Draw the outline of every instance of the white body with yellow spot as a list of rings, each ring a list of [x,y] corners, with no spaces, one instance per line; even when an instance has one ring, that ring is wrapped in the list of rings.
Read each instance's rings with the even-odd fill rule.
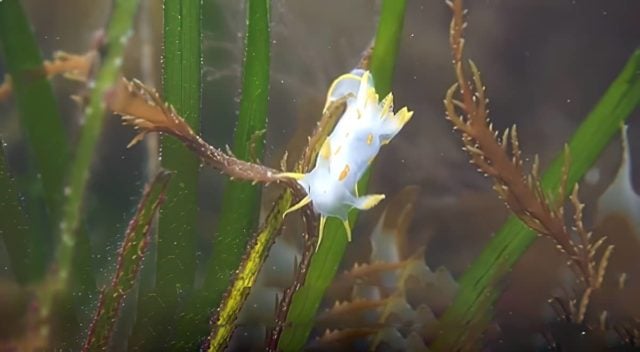
[[[353,208],[368,209],[375,206],[385,195],[377,195],[357,196],[357,183],[379,151],[380,147],[390,141],[413,115],[406,107],[394,114],[393,109],[393,98],[391,93],[380,102],[374,88],[373,79],[368,71],[355,70],[335,80],[328,91],[325,108],[334,101],[346,96],[346,109],[332,132],[324,142],[313,170],[306,174],[286,174],[296,178],[309,195],[287,212],[295,210],[311,202],[315,211],[321,215],[320,236],[327,217],[331,216],[340,218],[344,223],[350,238],[350,232],[347,220],[348,211]]]

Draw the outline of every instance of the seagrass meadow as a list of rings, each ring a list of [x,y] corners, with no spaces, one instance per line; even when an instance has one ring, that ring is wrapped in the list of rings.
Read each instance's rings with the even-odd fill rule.
[[[640,34],[638,1],[340,0],[93,0],[0,0],[0,351],[639,351],[640,345],[640,153]]]

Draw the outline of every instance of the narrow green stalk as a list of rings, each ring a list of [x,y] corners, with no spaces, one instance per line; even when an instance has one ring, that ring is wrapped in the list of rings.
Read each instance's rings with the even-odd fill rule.
[[[5,163],[3,142],[0,139],[0,215],[0,237],[3,241],[7,250],[12,271],[15,276],[17,281],[22,284],[29,282],[31,278],[37,277],[45,265],[43,262],[45,254],[37,250],[43,251],[44,248],[35,244],[29,233],[27,219],[22,210],[19,200],[16,185],[8,170],[8,165]]]
[[[181,320],[174,346],[186,348],[202,338],[207,332],[209,319],[215,307],[219,305],[221,299],[242,259],[247,244],[256,228],[259,215],[261,188],[247,182],[227,181],[225,189],[218,229],[213,240],[212,254],[208,264],[203,287],[191,299]],[[240,109],[234,136],[233,153],[239,159],[251,161],[260,161],[263,155],[264,139],[261,134],[266,128],[268,108],[270,54],[269,13],[269,0],[247,0],[247,23]]]
[[[18,0],[5,0],[0,2],[0,42],[7,68],[12,78],[15,96],[21,115],[21,121],[26,132],[38,169],[41,173],[48,207],[53,211],[57,208],[61,198],[66,165],[69,155],[67,140],[59,114],[53,93],[42,64],[43,62],[36,42],[25,14]]]
[[[177,140],[170,138],[161,138],[161,164],[164,169],[175,171],[175,175],[167,193],[167,202],[160,211],[157,242],[156,285],[155,289],[141,294],[138,316],[131,338],[131,349],[157,350],[166,348],[172,330],[175,326],[175,314],[184,295],[192,290],[196,270],[197,210],[197,189],[199,169],[199,159]],[[201,0],[164,0],[163,62],[163,96],[196,132],[200,128],[201,91]]]
[[[28,246],[34,250],[32,254],[36,259],[33,263],[32,279],[39,278],[44,274],[46,267],[45,255],[46,247],[52,243],[51,231],[47,231],[46,217],[41,210],[45,205],[54,219],[59,212],[59,207],[62,197],[63,184],[69,156],[68,143],[51,86],[48,81],[40,52],[21,4],[18,0],[0,0],[0,46],[7,69],[12,78],[15,99],[21,116],[21,123],[26,135],[30,158],[36,164],[31,174],[17,181],[26,197],[26,207],[30,212],[31,227],[40,231],[30,231],[23,241],[32,243]],[[16,252],[11,254],[27,258],[28,254]]]
[[[263,158],[264,137],[258,135],[266,128],[268,107],[270,58],[269,19],[269,0],[247,0],[247,30],[245,42],[245,54],[242,84],[242,95],[233,148],[233,152],[238,159],[258,162]],[[248,182],[228,181],[225,189],[218,229],[213,241],[211,259],[203,288],[211,298],[211,307],[217,306],[242,258],[247,243],[255,230],[259,216],[261,188]]]
[[[138,205],[137,210],[130,222],[124,237],[119,253],[118,264],[110,285],[104,288],[101,294],[87,338],[82,351],[103,351],[108,350],[110,341],[124,300],[135,283],[150,240],[150,234],[151,224],[158,210],[164,201],[164,196],[172,174],[161,170],[147,187]]]
[[[163,138],[161,146],[163,167],[176,172],[175,180],[169,188],[167,195],[169,202],[161,211],[158,238],[157,287],[168,303],[177,300],[180,291],[192,288],[195,272],[197,205],[197,183],[199,164],[197,157],[173,138]],[[164,95],[168,103],[172,104],[189,125],[197,131],[200,122],[201,88],[201,2],[186,0],[164,0],[164,30],[163,87]]]
[[[375,81],[375,87],[378,94],[382,97],[386,96],[391,91],[394,69],[401,40],[406,6],[406,0],[395,1],[389,0],[383,0],[381,6],[381,14],[371,59],[371,71]]]
[[[73,269],[73,265],[77,242],[86,240],[77,238],[79,227],[81,222],[83,201],[95,150],[101,134],[106,111],[104,96],[118,78],[126,43],[131,31],[134,16],[138,5],[138,1],[124,0],[119,0],[114,3],[113,13],[107,31],[108,52],[96,77],[88,106],[85,111],[85,122],[80,132],[80,137],[73,161],[70,166],[67,187],[65,187],[65,200],[60,227],[61,231],[61,238],[56,255],[56,270],[52,279],[52,286],[58,290],[67,290],[69,274]],[[52,300],[43,302],[43,310],[48,311]]]
[[[318,250],[314,255],[303,286],[295,293],[287,318],[287,324],[280,338],[278,349],[285,351],[298,351],[302,349],[314,324],[315,316],[325,292],[334,277],[347,246],[346,234],[341,222],[333,218],[329,218],[325,227],[324,238]],[[390,92],[394,68],[403,26],[406,4],[406,0],[383,0],[381,12],[371,61],[372,75],[375,81],[376,90],[382,97]],[[369,177],[368,172],[362,179],[359,185],[360,192],[365,193]],[[354,224],[358,213],[354,210],[350,215],[350,223]]]
[[[499,283],[535,239],[536,235],[518,220],[512,216],[491,240],[480,255],[460,280],[460,289],[453,304],[447,311],[441,320],[442,335],[433,344],[434,350],[443,351],[457,350],[461,346],[472,344],[479,339],[490,321],[491,309],[500,292]],[[632,55],[622,71],[608,89],[605,94],[579,127],[571,139],[569,145],[571,160],[571,166],[568,177],[568,185],[572,186],[581,179],[593,164],[614,135],[618,133],[620,125],[634,110],[640,103],[640,50],[636,50]],[[560,152],[542,178],[543,187],[548,193],[557,190],[561,181],[561,172],[564,154]]]

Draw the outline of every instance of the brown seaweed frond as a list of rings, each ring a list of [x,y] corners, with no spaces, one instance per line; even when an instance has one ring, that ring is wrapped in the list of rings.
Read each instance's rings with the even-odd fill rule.
[[[85,82],[90,78],[93,68],[98,57],[98,52],[93,49],[84,54],[72,54],[61,51],[56,51],[53,56],[53,60],[48,60],[43,63],[44,68],[48,77],[50,78],[57,75],[61,75],[65,78],[76,81]]]
[[[387,305],[387,302],[391,297],[383,299],[367,299],[359,298],[349,301],[336,301],[332,307],[318,316],[318,321],[338,320],[355,316],[360,315],[367,311],[383,308]]]
[[[166,104],[155,90],[134,79],[131,81],[123,80],[121,85],[116,88],[114,95],[109,101],[110,108],[117,113],[122,115],[123,124],[133,126],[134,129],[139,132],[131,141],[127,147],[131,147],[143,139],[147,133],[152,132],[164,133],[172,135],[181,140],[195,140],[197,137],[189,125],[181,118],[173,107],[167,103]]]
[[[153,220],[165,200],[165,193],[171,177],[171,173],[161,170],[146,187],[135,213],[129,223],[121,246],[118,252],[117,265],[110,284],[102,289],[98,303],[82,350],[89,351],[100,349],[106,350],[109,346],[118,316],[122,307],[123,301],[135,284],[150,241],[150,232]]]
[[[372,263],[355,263],[352,268],[339,277],[337,280],[348,282],[353,282],[354,280],[369,281],[375,281],[375,278],[383,273],[392,272],[405,268],[413,263],[416,260],[411,258],[397,262],[384,262],[380,261]]]
[[[118,86],[108,99],[108,103],[112,110],[121,115],[124,124],[132,126],[138,133],[130,143],[129,147],[142,140],[147,133],[155,132],[173,136],[179,140],[199,157],[202,162],[211,166],[232,178],[251,182],[268,184],[274,182],[281,182],[292,188],[296,194],[303,192],[294,180],[285,176],[281,176],[279,171],[260,164],[240,160],[229,154],[206,143],[201,137],[197,135],[172,106],[164,101],[155,90],[136,80],[131,81],[123,80],[123,83]]]
[[[536,155],[530,171],[526,172],[515,126],[502,132],[495,131],[488,117],[488,101],[478,68],[473,62],[469,61],[470,76],[466,71],[463,61],[464,38],[463,31],[466,26],[462,0],[447,1],[453,13],[450,29],[450,42],[457,81],[447,92],[444,102],[447,118],[460,133],[464,145],[463,149],[469,154],[470,160],[479,170],[494,181],[494,189],[512,212],[525,224],[540,235],[550,238],[556,242],[557,248],[569,258],[569,262],[577,269],[579,278],[584,282],[587,288],[583,295],[577,310],[577,319],[582,320],[592,290],[600,286],[613,247],[608,245],[598,261],[595,254],[604,242],[604,237],[591,244],[591,234],[585,230],[582,221],[582,212],[583,206],[578,200],[576,187],[570,200],[575,208],[573,230],[565,224],[563,202],[567,187],[566,183],[568,171],[568,147],[565,146],[565,162],[562,178],[565,182],[560,187],[556,195],[551,196],[543,189],[539,174],[539,162]]]
[[[52,60],[44,60],[41,71],[43,75],[50,79],[56,76],[61,75],[66,78],[74,81],[87,82],[89,79],[98,57],[98,52],[95,50],[91,50],[83,54],[72,54],[61,51],[56,51],[53,56]],[[13,82],[10,76],[6,75],[4,80],[0,85],[0,102],[7,100],[13,92]]]
[[[307,272],[310,266],[312,257],[316,250],[316,244],[318,239],[316,236],[315,241],[308,238],[305,241],[305,245],[300,263],[294,263],[295,271],[294,279],[291,285],[284,290],[282,298],[276,304],[275,324],[271,331],[267,331],[267,336],[266,351],[273,352],[278,351],[277,345],[286,324],[288,313],[292,303],[295,293],[301,288],[305,281]]]

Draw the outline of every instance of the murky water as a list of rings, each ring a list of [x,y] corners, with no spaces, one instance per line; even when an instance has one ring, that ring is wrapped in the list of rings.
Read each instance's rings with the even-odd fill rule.
[[[324,295],[317,316],[305,324],[313,327],[307,348],[324,350],[421,350],[435,341],[444,333],[437,324],[467,281],[459,282],[510,214],[486,177],[469,164],[459,135],[445,118],[443,98],[455,79],[449,43],[451,12],[443,1],[413,1],[408,1],[392,86],[396,112],[403,105],[415,112],[411,120],[375,160],[367,193],[386,193],[387,199],[374,208],[361,213],[332,284]],[[36,159],[16,91],[0,89],[0,136],[4,150],[0,176],[10,181],[0,199],[0,244],[0,351],[62,346],[80,350],[98,303],[98,288],[111,284],[123,238],[145,185],[163,163],[157,136],[150,134],[133,148],[125,148],[135,133],[109,112],[99,137],[80,211],[76,250],[87,258],[75,259],[73,268],[86,273],[89,282],[69,282],[72,300],[62,301],[50,317],[42,313],[43,296],[55,289],[60,232],[61,205],[73,194],[69,186],[59,188],[59,207],[51,208]],[[529,169],[537,153],[543,171],[593,108],[640,43],[637,16],[640,4],[634,1],[515,1],[468,1],[465,56],[478,64],[489,101],[489,117],[498,131],[516,124],[525,167]],[[592,292],[582,322],[566,322],[579,314],[584,285],[575,282],[576,274],[549,238],[538,239],[495,285],[500,288],[489,323],[475,346],[487,350],[595,350],[640,344],[639,264],[640,230],[636,226],[638,143],[638,109],[628,118],[629,173],[608,205],[598,207],[598,200],[616,177],[622,154],[617,133],[580,185],[585,227],[614,246],[601,288]],[[293,167],[321,115],[328,87],[335,78],[353,69],[375,35],[381,1],[276,1],[271,2],[271,53],[269,99],[264,164],[278,170],[286,150],[288,169]],[[167,348],[172,341],[190,341],[176,348],[198,347],[208,332],[188,328],[186,321],[205,328],[212,299],[200,291],[215,274],[207,273],[211,260],[234,261],[243,250],[245,239],[257,229],[249,228],[227,242],[240,250],[211,259],[213,238],[218,235],[227,177],[203,163],[192,183],[174,186],[184,191],[195,190],[194,213],[185,210],[183,217],[192,216],[194,232],[169,226],[170,231],[192,233],[191,238],[171,238],[175,248],[187,248],[188,256],[167,259],[161,255],[153,222],[139,278],[124,301],[111,346],[112,350]],[[232,144],[240,105],[246,9],[241,1],[203,1],[201,121],[194,129],[206,142],[225,151]],[[112,1],[24,0],[23,5],[43,58],[52,61],[57,50],[80,56],[98,47],[96,56],[104,59],[111,49],[103,31],[111,16]],[[303,257],[305,225],[299,212],[288,217],[240,316],[239,327],[231,341],[232,350],[262,349],[265,334],[274,324],[274,312]],[[160,1],[142,0],[121,63],[122,75],[162,91],[162,7]],[[85,83],[57,74],[49,79],[72,160],[86,123],[85,110],[101,61],[92,61]],[[189,278],[179,277],[172,293],[156,291],[156,262],[175,260],[176,271],[193,266]],[[284,186],[262,186],[259,221],[262,225]],[[9,75],[8,59],[0,59],[0,73]],[[564,214],[571,228],[573,211],[569,203]],[[35,269],[23,278],[16,266]],[[116,93],[109,88],[103,97],[107,104]],[[32,247],[22,241],[22,232],[37,244]],[[51,328],[52,334],[42,334],[42,326]],[[165,293],[176,301],[163,301]]]

